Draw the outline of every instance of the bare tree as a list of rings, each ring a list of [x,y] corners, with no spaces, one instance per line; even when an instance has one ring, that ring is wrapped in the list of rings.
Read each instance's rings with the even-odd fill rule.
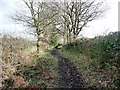
[[[38,0],[23,0],[23,2],[25,6],[25,8],[22,8],[22,11],[18,11],[15,13],[16,14],[12,16],[12,20],[13,19],[18,22],[23,24],[25,26],[29,27],[29,31],[28,32],[35,34],[37,37],[37,51],[39,54],[40,48],[40,43],[41,35],[45,30],[45,28],[53,23],[55,19],[54,18],[57,14],[58,13],[55,9],[55,8],[51,6],[53,4],[49,3],[49,4],[46,2],[41,2]]]
[[[90,22],[97,19],[99,17],[100,17],[105,10],[105,8],[103,6],[104,3],[102,2],[97,2],[94,0],[75,0],[77,1],[66,2],[62,3],[62,7],[61,4],[54,3],[55,6],[63,12],[59,13],[61,14],[61,18],[63,19],[64,23],[61,24],[64,24],[64,28],[66,33],[65,33],[67,37],[67,41],[68,39],[70,43],[72,39],[75,40],[76,40],[76,39],[79,34],[83,29],[83,28],[87,26],[89,22]]]

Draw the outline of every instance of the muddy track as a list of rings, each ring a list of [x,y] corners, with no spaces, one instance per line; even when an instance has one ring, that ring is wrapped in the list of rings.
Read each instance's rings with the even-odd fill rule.
[[[84,84],[85,86],[84,80],[82,76],[77,70],[77,69],[69,59],[65,58],[59,54],[59,52],[55,49],[54,48],[51,52],[52,55],[56,58],[57,58],[58,62],[59,76],[59,80],[58,87],[61,88],[81,88],[85,87]]]

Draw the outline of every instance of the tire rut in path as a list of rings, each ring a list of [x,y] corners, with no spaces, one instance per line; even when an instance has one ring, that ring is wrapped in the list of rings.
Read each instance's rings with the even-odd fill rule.
[[[59,80],[58,87],[61,88],[83,88],[85,84],[84,81],[83,77],[77,70],[77,68],[72,64],[74,63],[71,63],[69,59],[62,57],[57,50],[53,49],[51,52],[52,55],[56,58],[57,58],[58,62],[58,66],[59,72],[58,71],[59,75]]]

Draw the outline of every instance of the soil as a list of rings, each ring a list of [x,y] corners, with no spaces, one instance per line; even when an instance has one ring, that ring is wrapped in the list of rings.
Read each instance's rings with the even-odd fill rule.
[[[59,75],[59,79],[58,83],[59,81],[58,86],[60,88],[81,88],[85,87],[85,82],[83,78],[82,74],[80,74],[74,64],[68,59],[60,55],[60,53],[55,49],[54,48],[51,52],[51,53],[58,61],[58,65],[59,73],[58,71]]]

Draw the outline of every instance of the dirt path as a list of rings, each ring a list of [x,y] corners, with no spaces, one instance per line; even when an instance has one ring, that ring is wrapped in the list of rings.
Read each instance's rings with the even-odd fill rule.
[[[74,64],[69,61],[71,60],[68,60],[68,59],[61,56],[58,51],[54,49],[54,51],[53,49],[51,53],[56,59],[57,57],[58,62],[59,76],[59,86],[58,84],[59,88],[80,88],[84,87],[85,84],[81,74],[77,71],[77,68],[73,65]]]

